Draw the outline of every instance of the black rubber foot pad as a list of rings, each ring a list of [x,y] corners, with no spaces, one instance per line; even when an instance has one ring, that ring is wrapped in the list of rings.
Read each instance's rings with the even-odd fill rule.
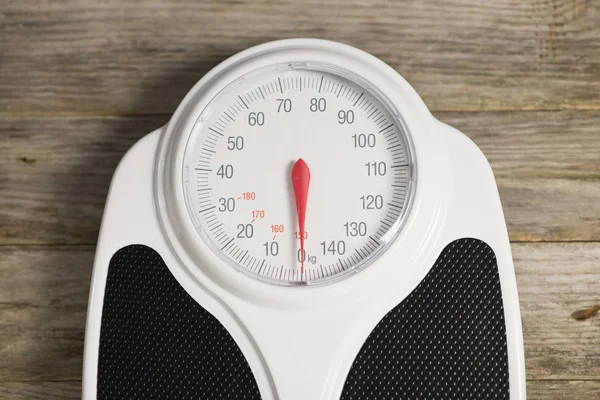
[[[347,378],[341,400],[468,399],[509,399],[508,364],[504,316],[496,258],[490,247],[476,239],[460,239],[447,246],[427,276],[405,300],[386,315],[369,336],[355,360]],[[136,245],[124,248],[113,256],[109,268],[102,320],[98,373],[98,399],[222,399],[259,400],[260,396],[254,377],[246,360],[235,342],[219,321],[194,301],[176,281],[158,254],[148,247]]]
[[[243,354],[233,339],[219,321],[190,297],[174,278],[157,252],[147,246],[133,245],[122,249],[113,256],[109,266],[102,319],[99,354],[97,398],[102,400],[131,399],[214,399],[259,400],[260,396],[254,376]]]
[[[509,374],[505,323],[500,282],[495,254],[487,244],[477,239],[461,239],[453,242],[444,249],[432,269],[425,278],[407,298],[384,317],[369,336],[351,367],[342,395],[341,400],[476,399],[509,399]]]

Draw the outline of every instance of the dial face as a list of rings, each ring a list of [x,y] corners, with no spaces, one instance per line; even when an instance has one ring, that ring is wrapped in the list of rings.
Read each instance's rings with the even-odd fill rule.
[[[413,188],[411,159],[407,138],[399,122],[368,86],[350,75],[303,67],[280,66],[252,74],[230,84],[214,98],[197,120],[186,147],[183,182],[189,214],[202,240],[226,263],[258,279],[284,285],[324,283],[347,276],[372,263],[398,233],[407,213]]]

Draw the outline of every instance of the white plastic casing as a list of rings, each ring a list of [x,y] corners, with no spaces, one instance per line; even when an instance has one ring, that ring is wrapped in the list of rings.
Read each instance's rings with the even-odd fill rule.
[[[525,376],[521,325],[517,290],[507,230],[493,173],[483,154],[464,134],[434,118],[413,88],[389,66],[367,53],[339,43],[310,39],[293,39],[268,43],[243,51],[220,64],[201,79],[184,99],[168,124],[143,138],[130,149],[117,168],[111,184],[98,241],[88,308],[83,375],[83,400],[96,400],[98,353],[103,300],[110,258],[120,249],[131,244],[143,244],[157,251],[182,287],[225,326],[242,350],[255,376],[263,400],[338,400],[350,367],[366,338],[383,316],[403,300],[427,274],[446,245],[459,238],[474,237],[487,243],[496,253],[502,289],[507,333],[511,400],[525,399]],[[284,287],[261,282],[231,268],[196,238],[197,234],[187,215],[181,178],[184,134],[209,101],[230,82],[251,71],[273,64],[310,61],[342,66],[353,71],[379,89],[401,114],[412,142],[418,176],[412,209],[401,232],[383,255],[360,273],[332,284],[312,287]],[[305,342],[311,346],[288,345]]]

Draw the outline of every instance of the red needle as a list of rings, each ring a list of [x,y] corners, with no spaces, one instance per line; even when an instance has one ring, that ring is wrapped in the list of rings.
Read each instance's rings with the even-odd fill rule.
[[[304,274],[304,260],[306,256],[304,249],[305,223],[307,200],[310,181],[310,171],[308,166],[303,159],[299,158],[293,166],[291,177],[295,196],[298,219],[300,240],[300,248],[302,257],[301,262],[301,273]]]

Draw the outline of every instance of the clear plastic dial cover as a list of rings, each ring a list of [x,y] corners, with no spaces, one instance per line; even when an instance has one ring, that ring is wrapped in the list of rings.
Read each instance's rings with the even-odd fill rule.
[[[183,182],[187,208],[198,233],[198,240],[204,242],[227,264],[258,279],[284,285],[302,285],[330,282],[349,275],[372,263],[398,234],[409,210],[413,191],[413,164],[408,137],[401,120],[377,89],[348,72],[327,66],[294,64],[275,66],[252,73],[233,82],[217,95],[199,116],[189,137],[184,157]],[[304,231],[300,231],[297,204],[292,179],[292,169],[299,159],[303,159],[310,173]],[[300,236],[304,236],[304,249],[301,249]]]

